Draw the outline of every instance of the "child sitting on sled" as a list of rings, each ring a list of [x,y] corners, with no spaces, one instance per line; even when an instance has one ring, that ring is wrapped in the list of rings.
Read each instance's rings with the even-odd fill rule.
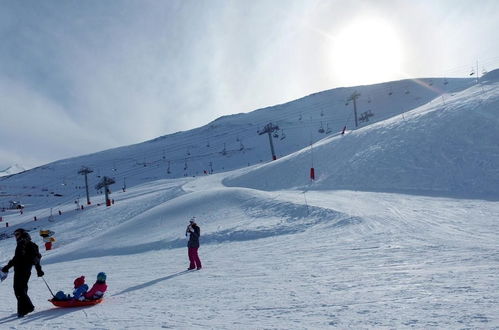
[[[97,276],[97,280],[89,291],[84,294],[84,298],[93,300],[102,298],[107,289],[106,279],[107,277],[105,273],[104,272],[100,272]]]
[[[85,299],[84,295],[88,290],[88,286],[85,282],[85,276],[81,276],[74,280],[74,285],[73,296],[67,295],[62,291],[57,292],[55,296],[56,301],[57,300],[80,300],[80,301]]]
[[[72,299],[79,300],[83,300],[85,299],[84,295],[88,290],[88,286],[85,282],[85,278],[86,277],[82,276],[74,280],[74,288],[73,295]]]

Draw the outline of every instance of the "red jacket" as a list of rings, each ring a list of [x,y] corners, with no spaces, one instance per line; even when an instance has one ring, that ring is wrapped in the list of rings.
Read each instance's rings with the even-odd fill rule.
[[[92,287],[84,296],[88,299],[98,299],[102,297],[106,291],[107,289],[107,285],[106,283],[102,283],[96,282]]]

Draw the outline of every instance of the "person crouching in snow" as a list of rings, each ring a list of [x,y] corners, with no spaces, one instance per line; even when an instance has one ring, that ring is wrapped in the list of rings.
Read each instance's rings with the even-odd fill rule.
[[[84,298],[93,300],[102,298],[107,289],[106,279],[107,277],[105,273],[104,272],[100,272],[97,276],[97,280],[89,291],[84,294]]]
[[[200,235],[200,228],[195,222],[194,218],[192,218],[186,230],[186,236],[190,234],[189,239],[187,246],[188,246],[188,255],[190,263],[188,270],[192,270],[195,269],[200,270],[202,267],[201,262],[198,255],[198,250],[200,245],[199,241]]]

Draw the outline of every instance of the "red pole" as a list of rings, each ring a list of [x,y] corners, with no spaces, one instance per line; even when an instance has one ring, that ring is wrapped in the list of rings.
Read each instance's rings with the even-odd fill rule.
[[[310,168],[310,178],[311,180],[315,180],[315,170],[312,166],[312,168]]]

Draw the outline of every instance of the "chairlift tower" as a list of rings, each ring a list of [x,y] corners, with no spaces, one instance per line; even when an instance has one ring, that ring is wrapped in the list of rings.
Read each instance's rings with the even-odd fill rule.
[[[354,110],[355,124],[356,129],[358,126],[357,111],[356,102],[357,98],[361,96],[361,94],[356,91],[348,98],[348,101],[353,101]]]
[[[109,190],[108,186],[115,183],[115,180],[111,178],[104,176],[100,182],[94,188],[98,190],[104,188],[105,194],[106,206],[110,206],[111,204],[109,198]]]
[[[90,205],[91,203],[89,198],[88,181],[87,175],[93,172],[93,170],[87,167],[83,166],[82,167],[78,172],[78,174],[86,176],[85,177],[85,183],[86,191],[87,205]]]
[[[276,125],[271,124],[273,123],[269,123],[260,131],[257,132],[259,133],[257,134],[262,135],[266,133],[268,134],[270,145],[272,156],[272,160],[276,160],[277,159],[276,157],[272,139],[272,132],[279,130],[279,127]]]

